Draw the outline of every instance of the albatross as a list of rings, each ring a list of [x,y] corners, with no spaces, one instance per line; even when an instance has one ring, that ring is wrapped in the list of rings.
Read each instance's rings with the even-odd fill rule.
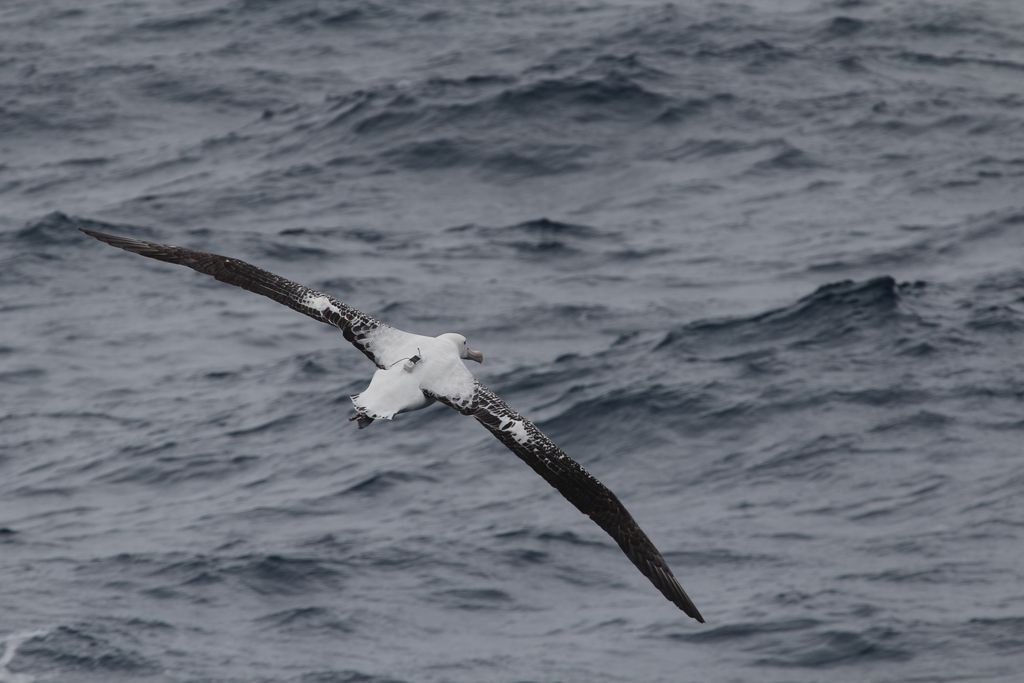
[[[276,275],[241,260],[210,253],[83,229],[85,234],[113,246],[154,259],[186,266],[216,279],[268,297],[314,319],[341,329],[342,335],[377,366],[367,389],[351,398],[355,408],[353,419],[361,429],[378,420],[391,420],[400,413],[421,409],[437,401],[479,421],[488,431],[614,539],[624,553],[667,599],[699,623],[705,620],[673,574],[666,561],[615,494],[571,458],[535,426],[474,377],[462,360],[483,361],[483,354],[471,348],[462,334],[446,333],[433,337],[414,334],[394,328],[332,297]]]

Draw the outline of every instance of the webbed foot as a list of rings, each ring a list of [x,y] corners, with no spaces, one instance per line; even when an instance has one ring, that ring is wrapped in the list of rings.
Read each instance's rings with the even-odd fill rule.
[[[348,421],[357,421],[358,428],[362,429],[370,424],[374,421],[374,418],[370,417],[363,412],[357,411]]]

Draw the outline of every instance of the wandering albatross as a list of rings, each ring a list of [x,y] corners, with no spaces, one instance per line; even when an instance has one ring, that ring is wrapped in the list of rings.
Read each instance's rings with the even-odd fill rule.
[[[221,281],[261,294],[319,321],[338,327],[345,338],[378,366],[367,389],[352,398],[356,413],[353,417],[361,429],[375,420],[392,420],[397,413],[420,409],[438,401],[474,418],[582,512],[590,517],[617,542],[624,553],[667,599],[701,624],[705,620],[674,576],[664,558],[615,495],[495,393],[475,379],[460,359],[482,362],[483,355],[469,347],[463,335],[449,332],[432,338],[395,329],[338,300],[234,258],[84,229],[85,234],[124,250],[166,262],[183,265]]]

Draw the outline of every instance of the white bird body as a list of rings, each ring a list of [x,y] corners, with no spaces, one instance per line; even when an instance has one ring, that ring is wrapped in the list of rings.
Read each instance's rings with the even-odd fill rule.
[[[432,337],[404,333],[401,343],[393,348],[392,355],[398,356],[389,367],[378,369],[374,374],[368,387],[361,393],[351,397],[358,413],[374,419],[392,420],[397,414],[427,407],[435,401],[427,394],[449,396],[469,396],[473,390],[474,379],[461,360],[459,343],[465,343],[461,335],[448,334]]]

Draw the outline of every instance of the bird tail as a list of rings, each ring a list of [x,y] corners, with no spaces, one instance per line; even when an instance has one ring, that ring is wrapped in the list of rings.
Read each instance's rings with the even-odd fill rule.
[[[371,424],[374,420],[374,418],[368,416],[365,412],[357,411],[348,421],[357,421],[358,428],[361,429]]]

